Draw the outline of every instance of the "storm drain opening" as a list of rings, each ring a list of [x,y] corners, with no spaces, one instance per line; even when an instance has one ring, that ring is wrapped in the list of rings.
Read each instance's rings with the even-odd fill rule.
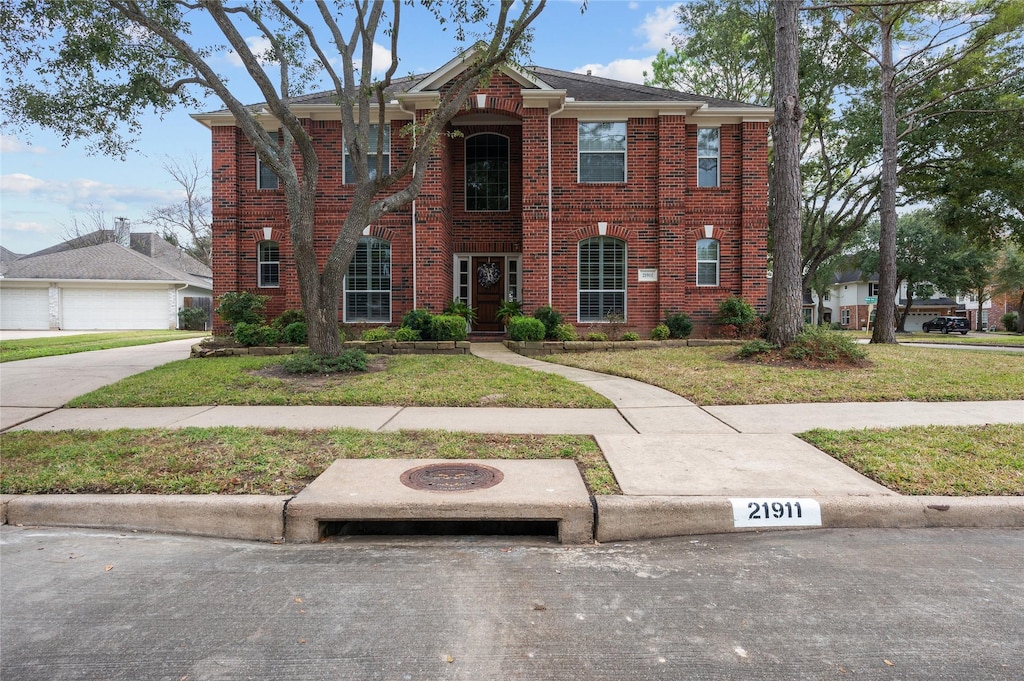
[[[361,536],[450,536],[454,537],[479,536],[558,537],[559,522],[555,520],[354,520],[350,521],[320,521],[320,536],[325,539],[332,537]]]

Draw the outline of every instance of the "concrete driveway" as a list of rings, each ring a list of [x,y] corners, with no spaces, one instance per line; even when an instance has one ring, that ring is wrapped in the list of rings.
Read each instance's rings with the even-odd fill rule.
[[[188,358],[191,346],[198,341],[193,338],[154,344],[79,353],[4,363],[0,368],[0,431],[63,406],[73,398],[129,376],[175,360]]]

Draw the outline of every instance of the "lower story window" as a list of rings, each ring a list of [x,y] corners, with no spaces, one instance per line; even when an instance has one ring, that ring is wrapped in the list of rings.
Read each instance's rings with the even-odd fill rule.
[[[696,257],[697,269],[697,286],[719,286],[719,258],[720,254],[719,243],[716,239],[702,239],[697,242],[697,253]]]
[[[280,264],[279,245],[277,241],[260,241],[258,248],[258,287],[279,287]]]
[[[344,280],[345,322],[378,322],[389,323],[391,319],[391,256],[390,243],[384,240],[373,238],[361,238]]]
[[[841,326],[850,326],[850,310],[845,309],[841,311]]]
[[[595,237],[579,242],[578,313],[579,321],[584,322],[606,321],[612,315],[625,318],[626,258],[626,250],[624,241],[608,237]]]

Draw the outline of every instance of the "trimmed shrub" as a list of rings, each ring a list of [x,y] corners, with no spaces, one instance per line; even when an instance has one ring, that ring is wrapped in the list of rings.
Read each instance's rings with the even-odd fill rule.
[[[361,333],[360,340],[365,341],[379,341],[390,340],[392,336],[391,330],[385,326],[382,326],[365,330]]]
[[[307,353],[296,353],[288,356],[282,361],[281,366],[286,372],[299,374],[322,373],[360,372],[367,370],[367,356],[364,351],[357,349],[349,349],[334,357],[318,355]]]
[[[394,340],[402,342],[412,342],[421,340],[421,334],[419,330],[404,326],[397,329],[394,334]]]
[[[252,346],[266,346],[273,345],[280,342],[280,335],[276,329],[265,324],[238,322],[233,329],[233,337],[236,342],[247,347]]]
[[[456,315],[436,315],[431,317],[430,340],[441,341],[461,341],[467,338],[466,326],[467,321],[464,317]]]
[[[848,334],[831,331],[822,327],[814,326],[805,326],[803,331],[798,335],[792,344],[784,349],[783,353],[786,358],[797,360],[808,360],[833,363],[840,362],[852,362],[867,358],[867,352],[860,346],[856,344],[853,337]]]
[[[748,325],[754,322],[756,318],[756,314],[753,306],[739,296],[730,296],[719,303],[718,308],[719,314],[718,321],[723,324],[730,324],[735,326],[741,330]]]
[[[693,328],[693,324],[689,316],[683,312],[675,313],[666,311],[664,324],[668,327],[671,338],[687,338],[692,332]]]
[[[266,303],[270,296],[258,295],[246,292],[229,292],[222,295],[217,299],[218,305],[215,311],[223,321],[232,326],[242,323],[255,324],[262,324],[265,320],[263,313]]]
[[[664,324],[659,324],[653,328],[650,335],[652,340],[657,340],[659,341],[668,339],[670,336],[670,330],[668,326]]]
[[[198,307],[193,307],[189,308],[180,308],[178,312],[178,324],[180,329],[187,330],[205,330],[208,317],[206,310]]]
[[[573,341],[578,339],[578,335],[576,329],[572,324],[562,323],[555,327],[555,339],[562,341]]]
[[[545,326],[541,320],[531,317],[520,316],[511,318],[509,325],[509,335],[511,340],[515,341],[536,342],[544,340],[545,336]]]
[[[1013,332],[1017,330],[1017,312],[1013,311],[1002,315],[1001,320],[1002,325],[1005,330]]]
[[[758,354],[762,354],[777,349],[777,346],[761,339],[754,339],[743,344],[738,352],[738,356],[742,358],[747,358]]]
[[[401,326],[415,330],[420,333],[420,338],[424,340],[431,340],[430,332],[431,328],[431,321],[434,315],[425,309],[415,309],[405,314],[402,319]]]
[[[305,321],[294,321],[284,327],[281,337],[284,342],[296,345],[302,345],[307,343],[308,339],[308,329]]]
[[[627,341],[639,341],[640,337],[638,333],[634,332],[625,332],[622,336],[622,340]]]
[[[608,341],[608,334],[601,332],[591,332],[587,334],[586,339],[587,341],[598,342]]]
[[[550,306],[542,306],[535,311],[533,317],[541,321],[545,328],[545,333],[544,338],[556,338],[555,330],[559,324],[563,323],[563,318],[562,314]]]
[[[282,331],[291,324],[297,322],[305,322],[304,314],[302,310],[290,309],[285,311],[271,322],[271,325],[275,328]]]

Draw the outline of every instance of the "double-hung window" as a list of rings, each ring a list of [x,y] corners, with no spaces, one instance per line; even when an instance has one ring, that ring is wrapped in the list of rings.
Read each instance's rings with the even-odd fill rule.
[[[279,188],[279,178],[275,172],[257,156],[257,189],[262,190],[275,190]]]
[[[698,187],[718,187],[720,183],[720,130],[716,128],[698,128],[697,137]]]
[[[579,166],[579,182],[584,183],[620,183],[626,181],[626,122],[608,122],[588,123],[580,122],[578,132]]]
[[[697,242],[696,256],[697,268],[697,286],[719,286],[720,253],[719,242],[714,239],[702,239]]]
[[[581,322],[607,321],[610,315],[617,315],[625,319],[626,257],[626,250],[624,241],[608,237],[594,237],[579,242],[578,305],[578,317]]]
[[[868,296],[873,297],[877,297],[878,295],[880,284],[873,282],[868,282]]]
[[[377,165],[378,137],[379,125],[371,123],[367,143],[367,161],[369,172],[369,178],[373,181],[378,175],[378,169]],[[385,125],[383,139],[383,154],[381,164],[382,174],[387,175],[390,171],[390,125]],[[347,144],[343,140],[344,154],[344,184],[355,184],[355,175]]]
[[[489,133],[483,133],[469,136],[465,142],[465,206],[467,211],[509,211],[510,186],[509,181],[509,140],[505,136]]]
[[[275,241],[261,241],[258,245],[258,286],[264,288],[275,288],[279,286],[280,265],[279,244]]]
[[[376,322],[389,323],[391,319],[391,243],[385,240],[374,238],[360,238],[356,251],[351,261],[344,282],[345,322]]]

